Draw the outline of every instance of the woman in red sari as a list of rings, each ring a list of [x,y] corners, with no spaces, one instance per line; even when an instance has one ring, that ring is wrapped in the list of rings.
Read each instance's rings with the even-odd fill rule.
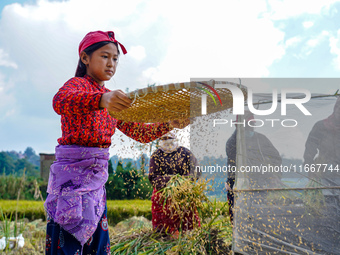
[[[194,209],[187,211],[181,221],[180,217],[169,207],[169,198],[164,206],[164,199],[159,191],[166,186],[172,176],[178,174],[184,176],[193,176],[198,177],[194,167],[197,165],[197,161],[193,154],[186,148],[178,145],[175,135],[172,133],[167,133],[160,138],[159,147],[152,155],[150,160],[149,179],[154,189],[151,200],[152,202],[152,224],[154,229],[159,232],[172,234],[179,230],[185,231],[193,229],[195,219],[196,223],[200,224],[198,217]]]

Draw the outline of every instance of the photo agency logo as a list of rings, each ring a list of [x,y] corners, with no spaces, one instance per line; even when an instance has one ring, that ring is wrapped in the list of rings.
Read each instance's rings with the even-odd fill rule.
[[[277,110],[279,102],[281,106],[281,117],[287,116],[287,105],[295,105],[305,116],[310,116],[311,114],[303,104],[307,103],[311,98],[311,94],[308,90],[300,88],[281,89],[280,98],[277,89],[272,89],[272,99],[270,108],[264,110],[256,109],[254,105],[254,94],[250,87],[247,91],[247,103],[248,111],[256,116],[269,116]],[[232,114],[236,116],[245,114],[245,106],[246,104],[242,90],[238,87],[234,85],[221,83],[215,83],[215,88],[207,84],[201,82],[197,82],[206,87],[196,87],[208,93],[201,96],[201,115],[207,115],[207,94],[211,97],[215,104],[218,105],[212,93],[207,89],[209,89],[216,95],[222,107],[223,103],[216,89],[227,89],[232,93],[233,103]],[[279,122],[283,127],[294,127],[298,125],[297,119],[274,118],[258,119],[254,119],[239,121],[236,122],[228,119],[213,119],[213,126],[229,124],[232,128],[233,125],[241,125],[246,126],[246,124],[251,127],[261,127],[268,123],[273,127]],[[300,95],[297,97],[289,97],[288,94]]]
[[[206,94],[202,94],[201,97],[201,111],[202,115],[206,115],[207,113],[207,96]],[[202,82],[197,82],[200,84],[211,90],[217,97],[219,101],[221,106],[223,106],[222,100],[221,99],[219,95],[215,89],[211,86],[207,84]],[[197,87],[199,86],[195,87],[203,91],[204,91],[211,97],[215,104],[216,105],[217,105],[216,101],[214,97],[209,90],[208,90],[203,87]]]

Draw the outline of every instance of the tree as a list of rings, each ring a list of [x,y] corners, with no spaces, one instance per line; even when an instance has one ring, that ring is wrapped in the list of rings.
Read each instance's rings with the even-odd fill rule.
[[[28,176],[32,176],[39,177],[40,174],[38,166],[31,163],[28,159],[29,158],[17,158],[13,157],[13,152],[0,152],[0,171],[4,171],[5,175],[15,174],[13,175],[21,176],[23,172],[23,169],[26,169],[26,175]],[[36,156],[35,154],[33,157]]]
[[[34,152],[33,148],[29,147],[28,146],[24,152],[24,156],[28,158],[33,157],[31,156],[36,156],[35,151]]]
[[[113,174],[113,167],[112,162],[110,159],[108,162],[108,172],[110,176],[110,173]]]
[[[108,182],[106,184],[107,199],[137,199],[135,198],[144,199],[149,198],[152,190],[151,186],[148,183],[147,177],[141,174],[137,169],[133,167],[131,162],[128,162],[124,169],[121,161],[119,161],[116,170],[114,174],[109,174]]]
[[[38,166],[40,166],[40,157],[34,153],[36,152],[31,147],[27,147],[24,153],[25,158],[32,164]]]
[[[29,176],[39,177],[40,175],[40,174],[39,170],[37,166],[35,166],[29,162],[26,158],[22,158],[24,159],[18,159],[15,163],[15,171],[18,176],[20,176],[23,174],[23,170],[26,169],[26,175]]]
[[[13,158],[9,156],[6,152],[0,152],[0,168],[6,175],[11,174],[14,172],[15,166],[15,162]]]

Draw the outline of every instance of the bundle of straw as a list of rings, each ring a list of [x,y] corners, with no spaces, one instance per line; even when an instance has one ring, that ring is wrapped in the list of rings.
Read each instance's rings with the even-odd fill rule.
[[[204,205],[203,203],[205,202],[209,203],[210,202],[205,193],[207,186],[207,182],[202,180],[195,182],[191,177],[183,176],[178,174],[171,177],[166,187],[159,191],[164,199],[163,203],[163,207],[169,209],[172,213],[171,217],[179,217],[181,221],[194,210],[199,210],[203,209]]]
[[[165,188],[159,191],[162,195],[164,200],[164,205],[166,204],[172,208],[175,214],[180,217],[184,217],[187,211],[196,208],[201,219],[201,227],[196,226],[192,231],[179,231],[178,236],[170,235],[163,235],[149,228],[135,229],[118,235],[110,236],[112,244],[111,249],[112,254],[159,254],[174,255],[195,254],[199,255],[216,254],[229,254],[230,250],[229,245],[231,242],[231,224],[225,214],[227,210],[227,202],[222,204],[215,201],[212,203],[205,194],[208,181],[204,180],[194,181],[190,177],[175,175],[170,180]],[[207,219],[202,214],[203,211]]]
[[[221,233],[223,230],[215,226],[207,225],[206,226],[184,233],[180,233],[178,239],[174,239],[169,236],[163,236],[159,233],[153,231],[149,229],[141,229],[128,233],[124,233],[110,237],[112,245],[111,248],[111,254],[118,255],[128,254],[130,255],[134,254],[171,255],[190,255],[194,254],[198,255],[219,254],[227,255],[231,250],[223,238],[221,238]],[[223,228],[227,229],[229,227],[223,224]]]

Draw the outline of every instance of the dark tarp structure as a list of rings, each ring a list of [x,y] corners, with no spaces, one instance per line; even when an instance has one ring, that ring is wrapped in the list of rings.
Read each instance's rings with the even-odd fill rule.
[[[233,238],[232,249],[235,253],[248,254],[340,254],[340,101],[336,95],[316,94],[311,94],[311,99],[303,101],[305,94],[301,93],[291,93],[283,96],[293,100],[302,99],[300,106],[283,100],[282,94],[278,91],[277,105],[274,112],[262,116],[256,112],[270,109],[273,105],[273,93],[254,93],[252,98],[254,109],[250,108],[247,101],[245,109],[251,109],[255,114],[247,116],[247,112],[243,115],[233,115],[231,110],[195,119],[190,128],[190,142],[191,150],[199,160],[203,158],[222,156],[227,168],[227,157],[224,149],[230,137],[236,134],[235,155],[236,167],[233,172],[218,172],[217,168],[209,176],[213,178],[226,180],[228,176],[235,175],[234,193],[235,197]],[[291,85],[286,87],[298,87],[299,82],[309,83],[309,79],[301,80],[295,79],[292,86],[292,80],[283,79],[279,82]],[[312,115],[305,115],[302,108],[306,109]],[[202,176],[208,176],[207,172]],[[201,170],[205,167],[200,165]]]
[[[314,97],[304,106],[312,113],[310,117],[302,116],[298,108],[291,107],[284,119],[289,120],[292,127],[265,128],[265,131],[261,133],[261,124],[267,120],[255,116],[249,124],[255,126],[250,132],[246,122],[245,128],[237,128],[237,157],[236,161],[237,169],[242,170],[236,172],[233,244],[233,251],[245,254],[340,254],[340,100],[335,97],[318,97],[322,95],[313,95]],[[277,149],[286,147],[292,154],[288,157],[280,153],[282,159],[278,159]],[[272,147],[261,140],[270,139],[280,148]],[[271,120],[277,117],[271,115]],[[282,116],[277,119],[283,120]],[[259,99],[262,95],[257,95]]]

